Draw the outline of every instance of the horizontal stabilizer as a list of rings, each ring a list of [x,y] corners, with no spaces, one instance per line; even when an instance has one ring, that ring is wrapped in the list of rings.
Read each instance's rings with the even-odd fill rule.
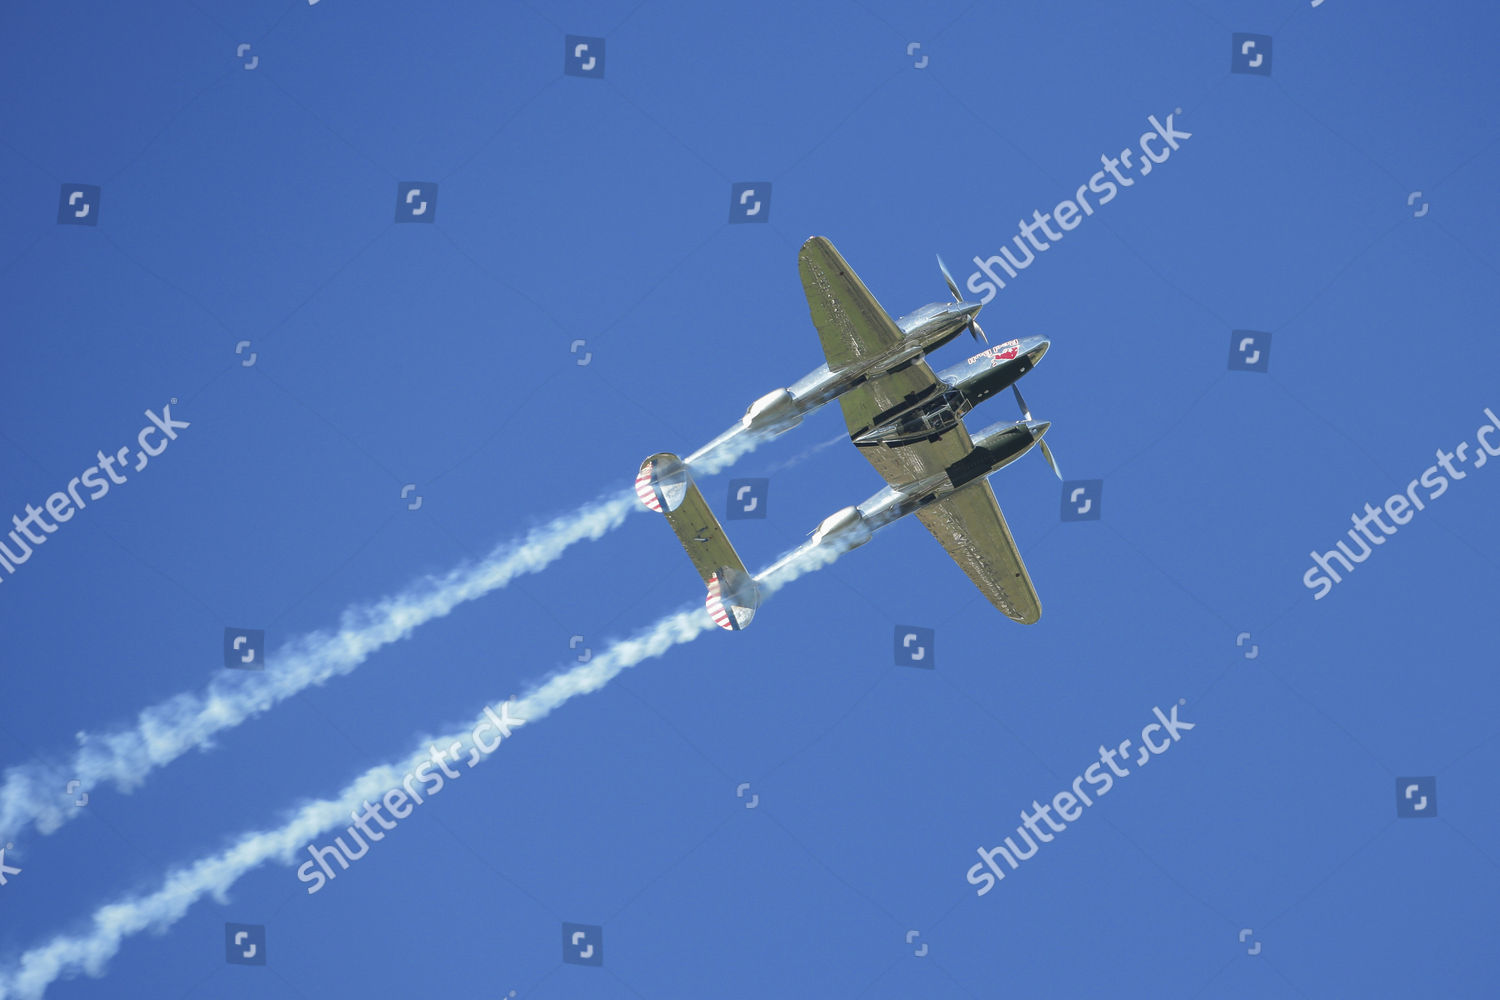
[[[728,630],[739,630],[747,627],[759,605],[759,590],[754,578],[749,574],[681,459],[669,453],[660,453],[649,458],[642,464],[636,483],[637,494],[647,507],[664,514],[708,590],[706,608],[716,624]]]

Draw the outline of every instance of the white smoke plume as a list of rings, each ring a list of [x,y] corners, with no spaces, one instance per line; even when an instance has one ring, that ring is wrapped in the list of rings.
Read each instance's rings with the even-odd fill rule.
[[[509,584],[515,577],[541,571],[581,540],[596,540],[620,525],[631,511],[642,509],[632,491],[608,493],[529,532],[523,539],[500,544],[482,561],[456,568],[441,576],[421,579],[393,597],[347,609],[336,632],[318,631],[289,640],[267,659],[273,668],[263,671],[229,671],[219,675],[202,691],[182,693],[140,711],[133,725],[99,733],[78,733],[79,747],[71,757],[51,763],[35,762],[7,768],[0,783],[0,843],[15,839],[31,824],[47,835],[78,815],[74,797],[110,782],[123,792],[139,786],[154,772],[190,750],[210,744],[216,735],[259,715],[309,687],[354,671],[377,651],[409,636],[416,628]],[[769,438],[736,425],[694,454],[695,470],[706,474],[726,468]]]
[[[429,748],[460,744],[460,754],[473,748],[472,735],[483,714],[472,724],[445,735],[420,741],[421,750],[406,758],[368,768],[333,797],[302,804],[278,827],[248,832],[217,853],[167,872],[154,892],[125,896],[95,909],[89,929],[56,937],[23,953],[15,963],[0,970],[0,1000],[38,1000],[54,981],[81,973],[99,977],[127,939],[148,929],[162,931],[182,918],[193,904],[210,895],[223,904],[236,880],[269,861],[293,862],[296,852],[320,836],[348,824],[351,813],[402,784],[403,776],[429,757]],[[511,704],[510,714],[531,725],[577,696],[597,691],[624,670],[698,637],[714,627],[703,607],[669,614],[634,636],[616,642],[584,663],[553,674]],[[838,558],[841,546],[806,543],[757,576],[763,597]]]
[[[541,571],[579,541],[596,540],[622,523],[631,510],[640,509],[633,492],[612,493],[537,528],[518,541],[501,544],[481,561],[417,581],[395,596],[346,610],[337,631],[318,631],[289,640],[268,658],[272,668],[264,671],[225,671],[199,692],[184,692],[140,711],[133,725],[98,734],[79,733],[79,749],[68,759],[53,763],[29,763],[8,768],[0,785],[0,840],[11,841],[31,822],[48,834],[79,813],[73,806],[76,790],[88,791],[109,781],[124,792],[142,784],[151,773],[194,748],[209,744],[216,735],[262,713],[307,688],[354,671],[375,651],[405,638],[421,625],[450,613],[455,607],[504,587],[518,576]]]

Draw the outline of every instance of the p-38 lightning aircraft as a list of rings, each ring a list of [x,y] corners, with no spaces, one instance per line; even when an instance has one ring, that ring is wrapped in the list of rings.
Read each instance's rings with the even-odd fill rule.
[[[1060,472],[1044,437],[1051,424],[1033,420],[1015,382],[1034,367],[1051,344],[1039,336],[999,344],[935,374],[925,361],[926,351],[949,341],[967,326],[979,337],[973,304],[927,306],[898,322],[890,317],[828,240],[812,236],[799,251],[801,280],[828,364],[790,387],[770,394],[753,404],[742,422],[745,429],[785,430],[830,399],[839,399],[851,439],[888,484],[858,507],[847,507],[823,520],[799,552],[827,545],[844,551],[866,543],[875,531],[913,512],[991,602],[1009,618],[1026,625],[1040,620],[1040,602],[987,478],[1037,445],[1060,480]],[[748,625],[759,603],[759,591],[690,476],[691,462],[663,452],[641,464],[635,490],[647,508],[664,513],[708,587],[707,608],[718,625],[735,631]],[[1022,420],[991,424],[972,437],[962,419],[975,405],[1010,387],[1022,411]],[[956,300],[958,290],[938,259]]]
[[[798,257],[801,281],[827,362],[788,386],[768,392],[750,404],[741,420],[685,460],[693,467],[714,466],[713,456],[732,441],[749,434],[764,440],[796,427],[807,415],[877,374],[898,370],[953,340],[967,329],[974,339],[988,341],[975,318],[982,305],[964,302],[957,285],[939,256],[938,263],[954,302],[931,303],[893,321],[868,291],[828,240],[816,236],[805,242]],[[1031,337],[1001,346],[1018,350],[1002,360],[1000,350],[994,355],[1007,378],[988,391],[1001,391],[1033,366],[1048,346],[1045,338]]]

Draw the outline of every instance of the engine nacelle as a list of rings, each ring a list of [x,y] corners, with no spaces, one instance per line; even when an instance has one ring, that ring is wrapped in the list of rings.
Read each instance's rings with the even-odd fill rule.
[[[782,388],[768,393],[755,401],[749,406],[741,422],[745,428],[760,431],[769,431],[782,432],[800,424],[803,415],[797,409],[796,401],[788,389]]]
[[[1007,422],[998,422],[987,426],[971,435],[971,440],[975,448],[995,452],[1006,452],[1011,450],[1018,444],[1024,443],[1029,444],[1031,439],[1030,432],[1024,419]]]
[[[830,543],[846,551],[865,544],[874,534],[857,507],[849,506],[825,518],[813,533],[813,544]]]
[[[1035,442],[1032,430],[1025,420],[992,424],[972,435],[973,451],[949,469],[954,486],[959,486],[976,478],[988,475],[1013,462],[1031,448]]]

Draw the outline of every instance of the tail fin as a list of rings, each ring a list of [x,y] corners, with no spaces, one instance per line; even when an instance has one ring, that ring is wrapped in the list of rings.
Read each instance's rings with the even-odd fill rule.
[[[666,513],[673,511],[680,505],[685,495],[689,480],[686,467],[678,457],[669,453],[659,453],[648,458],[642,463],[635,482],[636,493],[644,505],[653,512]]]
[[[663,513],[708,589],[705,606],[716,625],[737,632],[749,625],[759,605],[758,585],[746,569],[681,459],[669,453],[660,453],[649,458],[642,464],[636,480],[637,493],[648,508]]]
[[[706,609],[716,625],[727,630],[736,631],[742,630],[750,624],[758,607],[759,599],[758,586],[753,578],[741,566],[724,566],[708,580],[708,592],[705,602]]]

